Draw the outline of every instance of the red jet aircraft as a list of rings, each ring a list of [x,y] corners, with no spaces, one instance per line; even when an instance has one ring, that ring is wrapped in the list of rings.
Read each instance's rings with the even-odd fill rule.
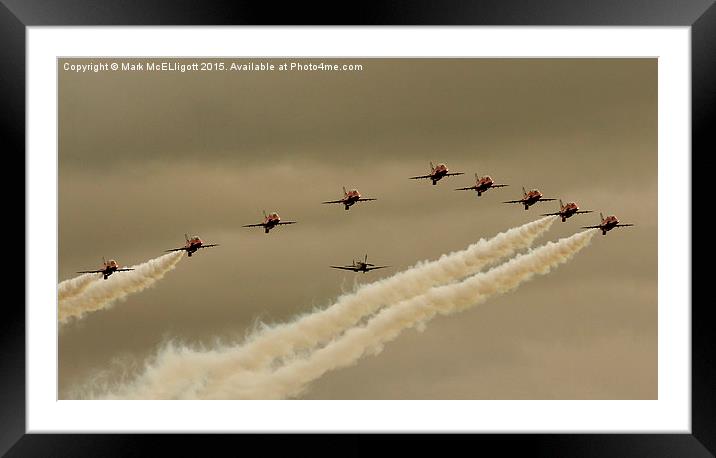
[[[267,215],[264,210],[264,219],[262,223],[245,225],[242,227],[263,227],[267,235],[270,230],[276,226],[280,225],[293,224],[298,223],[295,221],[282,221],[279,215],[275,211]]]
[[[473,190],[477,192],[478,198],[484,192],[492,188],[505,187],[509,185],[503,184],[495,184],[493,179],[489,176],[479,177],[477,173],[475,173],[475,185],[468,187],[454,189],[457,190]]]
[[[538,202],[543,201],[553,201],[557,199],[551,198],[544,198],[539,190],[533,188],[531,191],[527,192],[523,186],[523,198],[519,200],[507,201],[502,203],[519,203],[524,205],[525,210],[528,210],[530,206]]]
[[[591,213],[593,211],[580,211],[578,205],[574,202],[570,202],[565,205],[561,200],[559,200],[560,206],[560,211],[555,213],[545,214],[541,216],[560,216],[562,222],[565,222],[567,218],[568,218],[575,214]]]
[[[351,206],[357,202],[372,201],[378,200],[374,198],[362,198],[361,195],[357,189],[353,189],[347,192],[345,187],[343,187],[344,197],[340,200],[322,202],[322,204],[335,204],[333,203],[344,204],[345,210],[349,210]]]
[[[453,176],[465,174],[463,172],[459,172],[449,173],[449,170],[445,164],[441,163],[436,166],[435,167],[431,161],[430,163],[431,171],[429,175],[417,176],[409,178],[412,179],[422,179],[426,178],[431,179],[433,185],[436,185],[438,181],[444,177],[449,176]]]
[[[634,224],[621,224],[615,215],[610,215],[605,218],[601,212],[600,214],[601,221],[600,225],[581,227],[587,229],[592,229],[592,228],[601,230],[603,235],[606,235],[607,232],[616,227],[623,227],[634,226]]]
[[[80,271],[76,273],[100,273],[103,275],[103,279],[107,280],[110,275],[115,272],[128,271],[136,270],[132,268],[120,268],[118,264],[115,260],[111,259],[107,262],[103,256],[103,264],[102,268],[98,270],[88,271]]]
[[[190,239],[185,233],[185,245],[184,247],[167,250],[164,252],[186,251],[188,256],[191,257],[193,253],[202,248],[218,246],[218,244],[204,244],[202,240],[197,236],[192,236]]]

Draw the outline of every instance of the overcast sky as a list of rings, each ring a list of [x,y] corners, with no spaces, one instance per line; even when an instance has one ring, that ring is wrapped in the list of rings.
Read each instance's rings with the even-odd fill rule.
[[[331,301],[356,282],[369,282],[531,220],[559,208],[555,202],[538,203],[529,210],[500,202],[520,198],[522,185],[597,212],[557,222],[540,243],[573,234],[583,225],[599,224],[598,211],[638,225],[599,236],[570,263],[507,294],[458,315],[435,318],[422,333],[409,329],[376,356],[368,356],[351,367],[329,373],[311,385],[304,397],[316,399],[656,399],[657,388],[657,59],[341,59],[339,63],[362,63],[362,72],[123,72],[75,73],[59,69],[59,280],[74,277],[74,271],[98,268],[103,255],[127,266],[161,255],[163,250],[183,245],[185,231],[222,246],[201,251],[180,264],[154,287],[60,330],[60,398],[101,371],[137,367],[167,339],[211,346],[216,339],[237,340],[259,321],[278,323]],[[443,179],[437,186],[407,177],[428,173],[428,161],[441,162],[467,175]],[[511,185],[480,196],[452,189],[471,185],[475,171]],[[370,261],[394,267],[363,275],[329,269],[368,253]],[[380,200],[356,205],[349,211],[319,202],[341,198],[343,185]],[[240,227],[260,220],[264,209],[300,223],[278,228],[266,236],[260,228]]]

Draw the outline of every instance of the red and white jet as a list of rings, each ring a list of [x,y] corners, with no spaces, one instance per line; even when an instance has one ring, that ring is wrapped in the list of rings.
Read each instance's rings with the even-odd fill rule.
[[[519,200],[507,201],[502,203],[519,203],[524,205],[525,210],[528,210],[530,206],[538,202],[543,201],[553,201],[557,199],[551,198],[544,198],[541,192],[536,189],[532,189],[531,191],[527,192],[523,186],[523,198]]]
[[[565,222],[567,218],[568,218],[575,214],[591,213],[593,211],[580,211],[578,205],[574,202],[569,202],[565,205],[561,200],[559,200],[560,206],[559,212],[547,214],[543,214],[542,216],[560,216],[562,222]]]
[[[276,226],[281,225],[294,224],[298,222],[294,221],[282,221],[279,215],[275,211],[267,215],[264,210],[264,219],[262,223],[245,225],[242,227],[263,227],[267,235],[270,230]]]
[[[634,226],[634,224],[621,224],[616,216],[612,215],[608,216],[605,218],[601,212],[600,214],[601,221],[600,225],[581,227],[587,229],[597,229],[601,230],[603,235],[606,235],[607,232],[616,227],[621,227]]]
[[[478,198],[484,192],[492,188],[505,187],[509,185],[504,184],[495,184],[493,179],[489,175],[487,176],[479,177],[477,173],[475,173],[475,185],[468,187],[454,189],[457,190],[473,190],[477,192]]]
[[[347,191],[345,187],[343,187],[344,197],[339,200],[322,202],[322,204],[335,204],[333,203],[344,204],[345,210],[349,210],[351,206],[357,202],[374,201],[378,199],[373,198],[363,198],[357,189],[352,189],[351,191]]]
[[[186,251],[188,256],[191,257],[193,253],[202,248],[218,246],[218,244],[204,244],[200,237],[196,236],[189,237],[185,233],[185,245],[184,247],[167,250],[164,252]]]
[[[79,271],[76,273],[100,273],[103,275],[103,279],[107,280],[110,275],[115,272],[128,271],[136,270],[132,268],[120,268],[118,264],[115,260],[111,259],[108,262],[103,256],[103,264],[102,268],[98,270],[88,271]]]
[[[435,167],[431,161],[430,164],[431,172],[427,175],[411,177],[410,179],[425,179],[423,178],[431,179],[433,185],[436,185],[438,181],[447,176],[453,176],[465,174],[462,172],[458,172],[450,173],[448,168],[444,163],[440,163]]]

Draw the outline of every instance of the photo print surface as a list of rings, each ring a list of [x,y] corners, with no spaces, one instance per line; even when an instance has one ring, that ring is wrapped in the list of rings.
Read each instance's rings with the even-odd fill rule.
[[[59,399],[657,399],[657,59],[301,58],[166,58],[70,58],[58,60],[59,242],[58,327]]]

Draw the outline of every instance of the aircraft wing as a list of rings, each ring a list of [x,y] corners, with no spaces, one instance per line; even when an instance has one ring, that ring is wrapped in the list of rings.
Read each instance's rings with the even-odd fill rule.
[[[420,176],[410,177],[410,179],[417,179],[432,178],[432,175],[422,175],[424,176]]]
[[[219,244],[205,244],[207,245],[202,245],[198,248],[205,248],[210,247],[219,246]]]
[[[558,212],[555,213],[543,214],[540,216],[559,216],[562,214]]]
[[[591,213],[594,211],[578,211],[574,213],[577,214],[582,214],[587,213]]]
[[[79,271],[75,273],[101,273],[105,271],[101,270],[94,270],[92,271]]]
[[[621,227],[634,226],[634,224],[618,224],[613,227]]]
[[[453,176],[462,175],[465,173],[463,172],[455,172],[453,173],[447,173],[443,176]]]
[[[136,269],[133,268],[119,268],[114,271],[132,271]]]
[[[173,249],[165,250],[165,252],[169,252],[182,251],[187,249],[184,247],[180,248],[177,248]]]
[[[459,188],[454,189],[456,190],[475,190],[476,188],[476,186],[472,186],[471,187]]]
[[[257,223],[259,224],[254,224],[244,225],[241,227],[262,227],[265,225],[262,223]]]
[[[505,201],[502,203],[524,203],[524,200],[514,200],[512,201]]]
[[[364,202],[365,201],[373,201],[378,200],[375,198],[360,198],[356,201]]]
[[[295,221],[280,221],[280,222],[276,224],[280,225],[293,224],[298,223]]]
[[[341,200],[336,200],[334,201],[326,201],[321,203],[324,204],[329,204],[338,203],[342,203],[345,201]]]
[[[389,266],[375,266],[373,267],[368,267],[365,269],[369,271],[371,270],[375,270],[385,268],[391,267]]]
[[[506,187],[510,185],[505,184],[493,184],[489,187],[495,188],[502,187]]]
[[[600,225],[597,225],[593,226],[587,226],[581,228],[588,229],[601,229],[602,226]]]
[[[351,267],[343,266],[329,266],[332,268],[346,270],[355,271],[355,268]]]
[[[544,201],[542,202],[549,201],[554,201],[558,199],[552,198],[541,198],[537,200],[540,201]]]

